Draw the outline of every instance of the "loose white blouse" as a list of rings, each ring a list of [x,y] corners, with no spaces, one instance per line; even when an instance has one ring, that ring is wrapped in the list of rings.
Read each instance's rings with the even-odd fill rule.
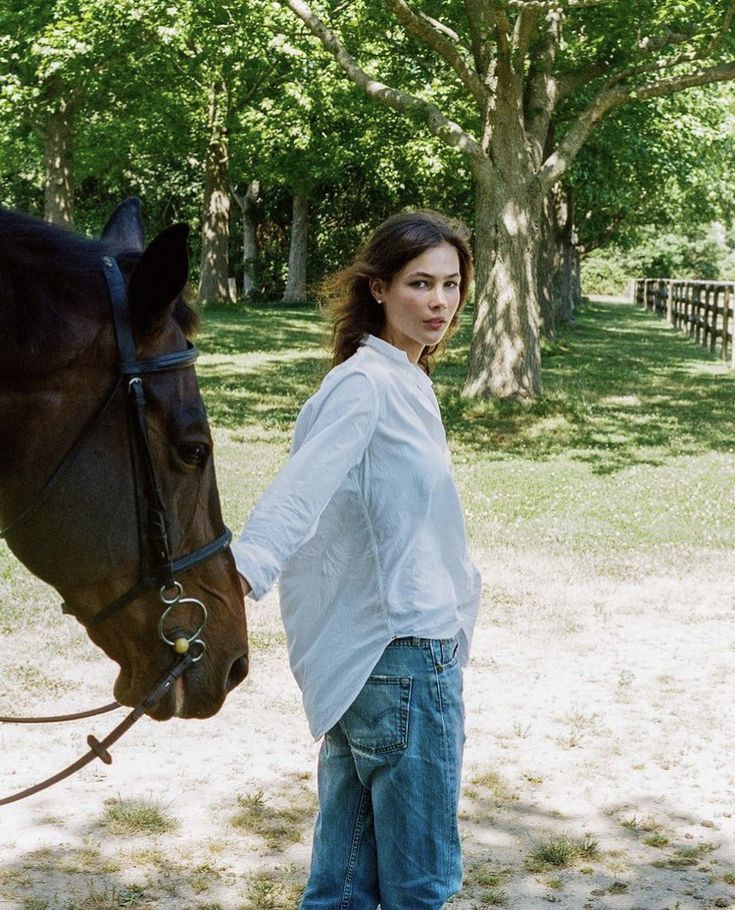
[[[468,553],[462,509],[456,488],[439,408],[430,378],[399,349],[375,336],[365,335],[356,354],[329,372],[318,391],[306,402],[297,419],[290,459],[258,502],[232,551],[239,572],[249,581],[255,600],[262,598],[280,574],[280,602],[292,670],[301,689],[310,730],[316,739],[332,727],[356,698],[388,643],[398,637],[450,638],[459,633],[462,663],[466,662],[480,599],[481,578]]]

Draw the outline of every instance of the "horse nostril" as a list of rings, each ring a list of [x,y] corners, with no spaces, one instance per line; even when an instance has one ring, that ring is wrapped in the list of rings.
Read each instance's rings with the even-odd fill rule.
[[[242,656],[234,660],[229,672],[226,683],[226,692],[229,692],[245,679],[249,668],[249,664],[247,656]]]

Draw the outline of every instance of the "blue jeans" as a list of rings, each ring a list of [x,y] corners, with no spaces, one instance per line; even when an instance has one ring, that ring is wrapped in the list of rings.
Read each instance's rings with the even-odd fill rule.
[[[390,642],[355,702],[325,736],[320,750],[318,775],[319,809],[315,830],[310,875],[300,910],[377,910],[438,910],[462,885],[462,868],[457,816],[464,735],[464,713],[462,697],[462,670],[458,663],[457,640],[402,638]]]

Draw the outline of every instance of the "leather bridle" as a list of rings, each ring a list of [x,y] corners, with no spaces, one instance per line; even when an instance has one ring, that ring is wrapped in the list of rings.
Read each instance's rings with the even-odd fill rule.
[[[185,596],[178,575],[226,550],[231,540],[231,532],[225,527],[215,539],[190,553],[176,558],[172,556],[166,506],[151,449],[147,427],[144,377],[150,374],[192,367],[198,356],[198,349],[188,341],[185,349],[138,361],[124,279],[115,258],[104,255],[102,263],[110,300],[118,360],[116,379],[110,392],[79,434],[43,487],[13,521],[0,531],[0,538],[6,537],[37,514],[74,460],[83,443],[124,388],[127,396],[127,419],[132,458],[140,553],[140,576],[131,588],[104,607],[89,620],[81,620],[87,628],[96,627],[149,591],[157,589],[163,610],[158,623],[159,638],[176,652],[178,658],[166,675],[129,715],[101,743],[92,736],[88,737],[90,752],[63,771],[38,785],[0,800],[0,806],[24,798],[61,780],[96,758],[111,762],[107,748],[144,713],[155,705],[186,670],[202,658],[207,645],[200,636],[207,621],[207,610],[201,600]],[[166,631],[166,622],[178,605],[194,607],[200,617],[195,631],[177,631],[173,640]],[[49,718],[1,717],[0,722],[47,722],[78,718],[78,714]],[[115,703],[80,715],[87,716],[120,707]],[[65,613],[76,613],[66,603],[61,608]]]

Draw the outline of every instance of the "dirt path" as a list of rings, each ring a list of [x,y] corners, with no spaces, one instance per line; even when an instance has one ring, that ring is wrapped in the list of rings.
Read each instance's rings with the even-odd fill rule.
[[[635,563],[616,576],[596,573],[592,564],[524,552],[521,576],[518,552],[499,549],[482,559],[485,578],[492,579],[493,606],[483,612],[466,678],[468,734],[462,815],[467,877],[466,889],[451,905],[457,910],[494,906],[540,910],[551,902],[572,910],[694,910],[735,905],[735,762],[733,758],[735,651],[735,571],[723,574],[721,558],[673,552],[655,572]],[[220,716],[205,722],[140,723],[117,748],[114,765],[89,767],[72,781],[20,805],[0,810],[0,907],[21,910],[99,910],[158,907],[162,910],[265,910],[296,907],[305,874],[315,802],[313,776],[317,747],[310,739],[287,664],[274,595],[251,609],[254,660],[250,679],[230,697]],[[107,700],[114,671],[76,632],[54,616],[48,627],[8,635],[0,657],[0,708],[20,696],[19,710],[50,710]],[[0,729],[0,793],[34,782],[74,758],[92,729],[99,736],[112,727],[116,715],[48,732],[26,728]]]

